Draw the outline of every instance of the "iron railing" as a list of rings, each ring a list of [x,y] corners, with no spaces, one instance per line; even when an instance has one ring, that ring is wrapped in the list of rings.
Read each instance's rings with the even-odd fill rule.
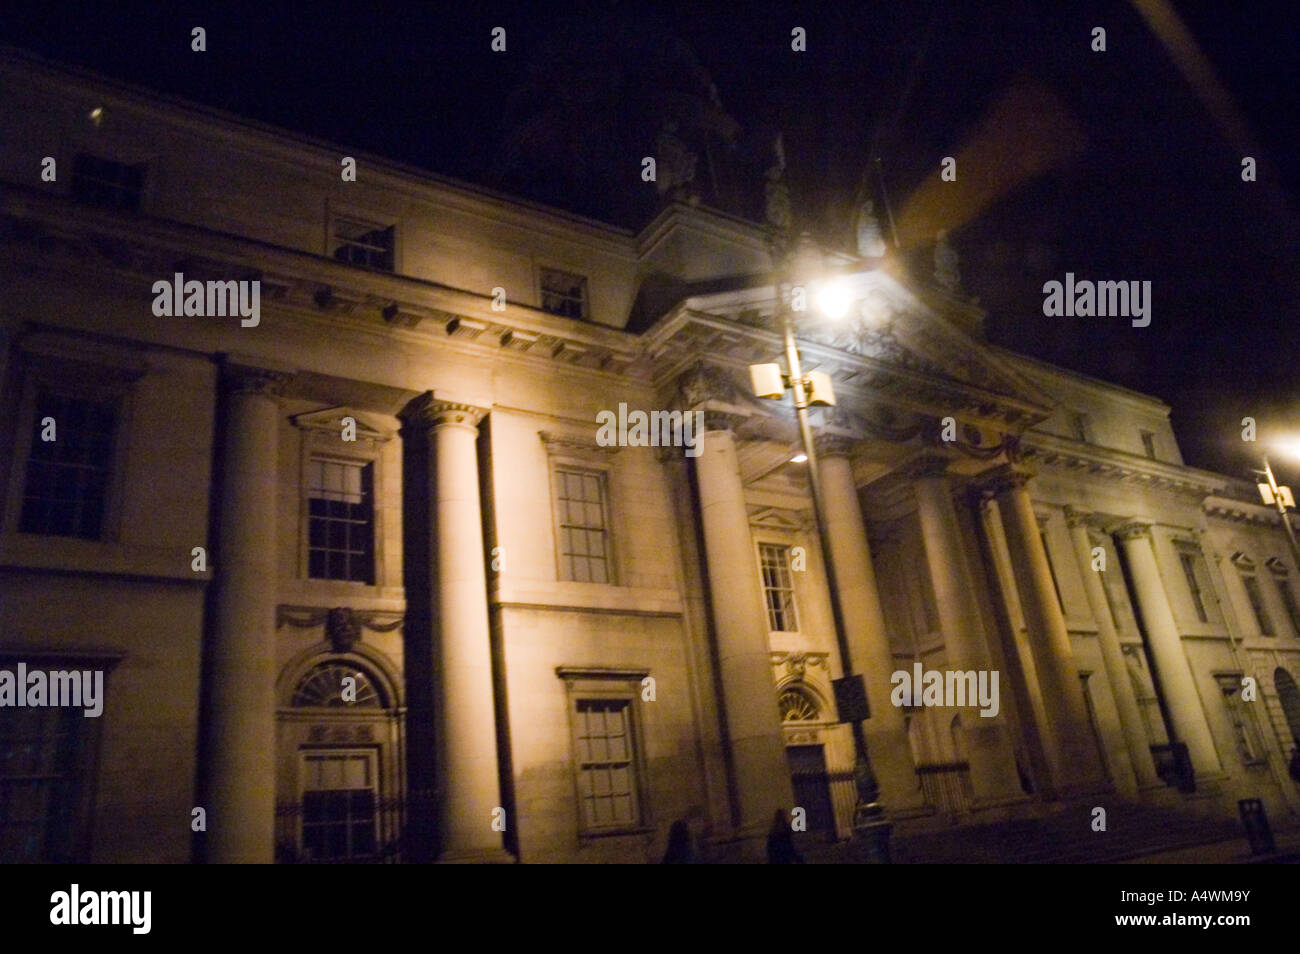
[[[926,803],[944,812],[955,813],[969,810],[973,802],[974,793],[970,775],[969,762],[936,763],[916,766],[916,771],[921,783]]]

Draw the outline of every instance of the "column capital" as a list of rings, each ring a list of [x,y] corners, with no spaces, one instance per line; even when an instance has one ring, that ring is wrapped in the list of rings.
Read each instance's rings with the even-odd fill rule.
[[[1151,539],[1152,533],[1152,525],[1141,521],[1128,521],[1110,531],[1113,536],[1123,542],[1144,538]]]
[[[704,431],[724,431],[733,433],[749,418],[745,415],[713,409],[704,408],[697,412],[703,414]]]
[[[851,458],[856,443],[855,439],[848,435],[822,432],[815,435],[814,440],[815,451],[819,459],[825,459],[833,457]]]
[[[224,354],[217,357],[221,386],[227,394],[252,394],[277,399],[282,395],[285,387],[293,378],[295,373],[291,368],[240,356]]]
[[[1093,514],[1087,511],[1081,510],[1069,505],[1064,508],[1064,513],[1067,525],[1071,530],[1082,526],[1086,529],[1093,518]]]
[[[435,397],[434,392],[429,391],[419,396],[413,400],[399,413],[399,417],[408,425],[419,428],[424,428],[432,432],[443,426],[460,426],[475,430],[487,414],[487,409],[472,404]]]
[[[898,468],[899,472],[915,479],[930,478],[947,476],[951,458],[944,455],[932,453],[923,453],[906,462]]]
[[[1021,464],[1005,464],[978,475],[977,481],[997,496],[1004,495],[1012,491],[1025,488],[1030,480],[1037,475],[1035,471]]]
[[[684,410],[702,409],[707,403],[718,402],[729,404],[738,404],[742,390],[730,371],[700,359],[677,378],[676,385]]]

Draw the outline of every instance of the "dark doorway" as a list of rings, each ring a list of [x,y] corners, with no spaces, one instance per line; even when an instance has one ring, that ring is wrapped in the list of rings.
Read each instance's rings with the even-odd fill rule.
[[[787,758],[790,769],[796,807],[805,808],[808,834],[817,834],[829,839],[835,836],[834,819],[824,747],[820,745],[800,745],[786,747]]]

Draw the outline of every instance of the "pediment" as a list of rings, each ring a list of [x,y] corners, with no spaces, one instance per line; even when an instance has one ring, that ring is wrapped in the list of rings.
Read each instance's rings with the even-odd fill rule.
[[[1056,402],[980,340],[961,327],[971,323],[965,313],[971,307],[959,302],[944,302],[935,296],[916,292],[886,270],[876,270],[867,281],[859,279],[860,304],[856,312],[837,323],[820,320],[804,322],[797,326],[797,335],[836,349],[970,392],[987,394],[994,404],[1008,402],[1022,407],[1027,417],[1036,409],[1045,417]],[[962,313],[945,314],[956,309]]]
[[[306,430],[325,432],[335,436],[342,434],[345,426],[345,417],[355,422],[355,433],[357,442],[385,442],[392,439],[394,431],[384,425],[377,416],[344,406],[339,406],[293,415],[291,419],[296,427]]]
[[[795,533],[804,529],[804,523],[797,515],[782,509],[770,507],[766,507],[750,513],[749,521],[752,528],[773,530],[788,533]]]
[[[885,266],[842,277],[854,285],[855,310],[837,322],[807,312],[795,317],[805,367],[830,373],[838,395],[842,390],[852,411],[861,415],[865,409],[852,404],[891,405],[895,411],[939,418],[948,415],[998,431],[1018,432],[1049,416],[1056,402],[988,345],[964,329],[980,325],[969,317],[974,305],[915,289]],[[646,334],[650,355],[666,371],[705,356],[739,366],[780,360],[779,326],[773,315],[775,296],[771,285],[687,299]]]

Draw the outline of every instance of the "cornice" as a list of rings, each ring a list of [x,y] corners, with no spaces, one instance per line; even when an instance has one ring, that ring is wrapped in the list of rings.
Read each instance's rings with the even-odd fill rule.
[[[1155,490],[1172,492],[1201,499],[1214,494],[1222,484],[1208,479],[1214,475],[1091,444],[1086,444],[1036,432],[1026,432],[1020,439],[1019,458],[1037,467],[1076,473],[1119,483],[1134,484]]]
[[[197,276],[260,280],[263,303],[291,313],[349,318],[396,339],[455,342],[481,352],[526,356],[547,365],[561,364],[592,371],[620,374],[631,372],[643,349],[637,336],[620,329],[553,316],[532,306],[508,302],[503,311],[493,311],[491,297],[406,275],[361,270],[320,255],[184,224],[140,216],[128,216],[82,207],[61,196],[8,184],[0,185],[0,238],[14,256],[27,255],[34,266],[49,270],[64,262],[78,270],[97,269],[124,281],[135,275],[146,292],[157,279],[180,271]]]
[[[1280,527],[1280,518],[1276,511],[1263,505],[1220,496],[1213,495],[1205,498],[1202,504],[1203,511],[1210,517],[1241,523],[1272,527]]]
[[[712,237],[717,237],[729,242],[742,244],[753,251],[765,254],[769,252],[767,237],[762,226],[706,206],[691,207],[683,203],[672,203],[654,218],[638,235],[636,240],[638,257],[645,260],[676,229],[691,230]]]

